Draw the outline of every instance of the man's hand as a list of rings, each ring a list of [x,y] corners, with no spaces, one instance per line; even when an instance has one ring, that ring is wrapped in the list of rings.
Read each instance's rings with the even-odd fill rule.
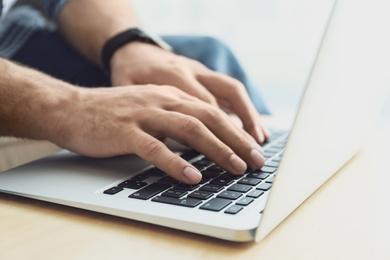
[[[189,145],[209,158],[232,174],[242,174],[248,166],[252,168],[259,168],[263,166],[262,148],[242,129],[234,125],[222,110],[182,91],[175,87],[169,86],[143,85],[126,86],[115,88],[80,88],[50,77],[32,69],[22,67],[0,58],[0,98],[0,135],[49,140],[69,150],[92,157],[105,157],[135,153],[175,178],[190,185],[200,182],[201,174],[193,166],[169,150],[161,140],[167,137]]]
[[[113,86],[119,86],[137,84],[146,84],[169,85],[174,86],[189,94],[202,100],[216,107],[221,107],[238,115],[242,122],[245,130],[259,142],[262,143],[269,135],[268,131],[265,127],[260,116],[256,110],[249,97],[244,86],[237,80],[223,74],[212,71],[197,61],[173,54],[153,45],[139,42],[132,42],[119,49],[114,55],[111,61],[111,76]]]
[[[243,123],[245,129],[256,141],[262,143],[268,137],[268,133],[261,119],[249,98],[243,85],[236,80],[229,77],[212,71],[197,62],[165,51],[155,46],[143,43],[134,42],[126,45],[116,51],[111,61],[111,69],[114,85],[151,84],[174,86],[216,107],[218,105],[237,114]],[[71,0],[61,10],[58,20],[58,27],[70,44],[88,59],[97,65],[101,67],[101,53],[104,43],[113,36],[130,28],[140,27],[140,23],[130,1],[116,0],[105,1],[99,0]]]
[[[81,154],[96,157],[103,157],[135,153],[178,180],[190,184],[198,183],[201,179],[201,174],[189,163],[169,150],[161,140],[166,137],[185,143],[202,153],[232,174],[242,174],[248,166],[252,168],[259,168],[263,166],[264,160],[261,147],[247,136],[243,130],[234,126],[225,113],[218,108],[189,95],[178,89],[170,86],[140,85],[117,88],[78,89],[78,98],[74,99],[71,106],[66,106],[68,110],[63,113],[61,120],[57,120],[57,134],[52,141],[63,147]]]

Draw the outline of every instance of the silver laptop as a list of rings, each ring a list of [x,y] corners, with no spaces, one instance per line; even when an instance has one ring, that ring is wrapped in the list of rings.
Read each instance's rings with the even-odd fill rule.
[[[264,147],[267,162],[261,170],[249,170],[242,176],[234,178],[197,152],[175,145],[174,149],[201,170],[204,177],[199,185],[189,186],[177,182],[156,168],[136,156],[125,156],[103,159],[88,158],[67,151],[63,151],[28,164],[0,173],[0,191],[8,193],[104,213],[233,241],[259,241],[266,236],[331,176],[354,156],[374,125],[385,99],[389,84],[390,62],[389,41],[386,36],[390,18],[382,5],[387,1],[338,0],[334,6],[315,61],[294,123],[289,132],[277,131]]]

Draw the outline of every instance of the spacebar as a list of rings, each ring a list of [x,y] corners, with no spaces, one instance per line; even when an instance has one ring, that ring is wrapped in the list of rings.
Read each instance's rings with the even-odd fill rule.
[[[140,190],[135,192],[130,195],[129,194],[129,198],[133,198],[146,200],[171,187],[171,185],[159,183],[152,183],[151,185],[147,186]]]
[[[201,203],[203,201],[199,200],[190,198],[179,199],[170,197],[158,196],[160,197],[153,198],[152,201],[164,203],[172,204],[180,206],[191,207],[195,207]]]

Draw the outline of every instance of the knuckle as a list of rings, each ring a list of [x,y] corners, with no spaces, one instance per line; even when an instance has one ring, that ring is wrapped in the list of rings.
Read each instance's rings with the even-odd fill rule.
[[[230,163],[230,159],[231,157],[234,153],[230,148],[225,145],[220,144],[215,147],[215,154],[218,154],[217,164],[222,165],[229,165]]]
[[[213,104],[217,104],[216,98],[212,95],[208,93],[202,93],[204,94],[199,94],[199,98],[207,103],[215,105]]]
[[[173,97],[177,98],[183,95],[184,92],[178,88],[174,86],[167,85],[163,85],[165,86],[162,86],[164,91],[163,92],[163,93],[168,94],[173,98]]]
[[[168,160],[166,165],[169,170],[170,168],[170,171],[177,171],[179,164],[177,157],[174,155],[172,155]]]
[[[163,144],[157,140],[151,139],[153,140],[149,140],[144,143],[141,148],[143,152],[147,158],[151,158],[157,155],[163,148]]]
[[[219,144],[221,145],[217,145],[216,148],[216,154],[225,154],[229,155],[229,153],[227,153],[226,149],[227,149],[225,145]]]
[[[192,136],[194,136],[198,134],[200,130],[201,126],[201,122],[197,119],[193,117],[189,116],[184,116],[184,117],[181,121],[179,126],[180,130]]]
[[[178,75],[180,75],[188,73],[188,69],[185,58],[178,57],[177,58],[172,60],[168,62],[168,65],[170,69],[170,71]]]
[[[236,79],[232,79],[231,84],[229,86],[230,90],[234,92],[235,93],[241,93],[246,90],[245,86],[238,80]]]
[[[223,112],[218,108],[216,108],[213,106],[209,107],[206,110],[206,115],[208,120],[212,122],[221,122],[223,119]]]

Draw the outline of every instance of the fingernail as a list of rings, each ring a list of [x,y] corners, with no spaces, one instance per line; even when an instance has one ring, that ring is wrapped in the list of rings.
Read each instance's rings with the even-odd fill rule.
[[[259,143],[263,143],[265,139],[264,136],[262,129],[260,127],[256,127],[256,130],[257,140]]]
[[[230,163],[234,170],[241,173],[245,172],[245,171],[247,167],[246,163],[235,154],[232,154],[230,158]]]
[[[185,177],[188,181],[189,183],[194,184],[199,183],[202,177],[201,173],[197,171],[191,167],[187,166],[184,170],[183,173]]]
[[[254,164],[257,168],[261,168],[264,165],[265,161],[264,157],[261,154],[257,149],[252,149],[251,154],[250,152],[251,159]]]

